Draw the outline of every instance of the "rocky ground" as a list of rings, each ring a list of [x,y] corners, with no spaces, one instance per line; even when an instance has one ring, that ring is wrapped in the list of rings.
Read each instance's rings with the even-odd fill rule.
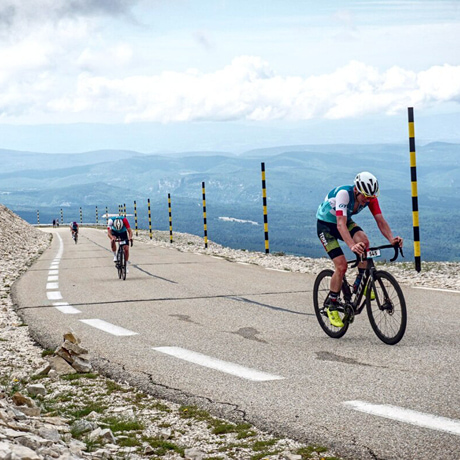
[[[117,382],[92,372],[79,373],[70,366],[64,370],[49,365],[57,354],[65,357],[73,352],[64,350],[44,350],[30,338],[28,328],[15,313],[10,296],[11,285],[49,245],[50,235],[32,227],[4,207],[0,206],[0,397],[0,459],[14,460],[83,459],[142,459],[146,458],[189,459],[278,459],[337,458],[333,452],[321,446],[311,446],[289,439],[279,439],[248,424],[237,424],[217,418],[198,408],[156,399],[122,382]],[[192,235],[175,233],[173,245],[169,241],[169,232],[154,232],[153,241],[145,231],[135,239],[154,245],[173,247],[179,250],[217,255],[231,260],[257,264],[272,268],[309,273],[316,273],[332,264],[326,259],[316,259],[233,250],[210,242],[208,249],[204,249],[203,239]],[[422,274],[416,274],[409,264],[392,264],[392,271],[405,283],[445,288],[460,289],[460,283],[457,275],[460,264],[424,264]],[[74,339],[69,336],[62,346],[73,350],[77,349],[85,356],[84,344],[71,343]]]

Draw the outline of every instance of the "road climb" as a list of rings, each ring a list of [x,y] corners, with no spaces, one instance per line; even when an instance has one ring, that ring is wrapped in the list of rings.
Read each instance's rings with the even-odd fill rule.
[[[97,230],[82,228],[78,246],[73,243],[65,230],[55,229],[51,246],[14,286],[14,300],[34,335],[43,343],[58,345],[65,331],[73,329],[106,370],[158,395],[178,400],[190,399],[227,417],[245,416],[248,421],[264,429],[305,441],[332,445],[338,452],[358,458],[457,459],[460,451],[460,373],[458,364],[460,357],[458,306],[460,294],[404,288],[409,317],[406,335],[398,345],[389,348],[376,338],[365,318],[359,318],[346,336],[339,340],[328,338],[317,324],[312,304],[313,275],[277,271],[135,242],[131,252],[129,278],[121,283],[116,275],[106,234]]]

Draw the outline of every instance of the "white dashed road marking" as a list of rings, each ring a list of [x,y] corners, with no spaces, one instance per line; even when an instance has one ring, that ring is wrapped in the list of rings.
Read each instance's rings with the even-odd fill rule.
[[[65,314],[77,314],[81,313],[81,311],[68,304],[67,302],[56,302],[52,304],[54,305],[56,309]]]
[[[418,426],[435,430],[442,431],[452,434],[460,435],[460,420],[451,419],[443,417],[402,408],[396,406],[372,404],[362,401],[348,401],[343,403],[344,404],[358,411]]]
[[[59,283],[57,282],[50,282],[52,283],[47,283],[46,288],[48,290],[59,289]]]
[[[285,378],[279,376],[270,374],[242,366],[234,363],[228,362],[199,353],[178,347],[155,347],[154,350],[203,366],[253,381],[261,381],[280,380]]]
[[[62,299],[62,296],[60,292],[58,291],[49,291],[48,290],[47,295],[48,300],[58,300]]]
[[[128,330],[99,319],[85,319],[80,321],[93,327],[116,336],[128,336],[137,335],[138,333]]]

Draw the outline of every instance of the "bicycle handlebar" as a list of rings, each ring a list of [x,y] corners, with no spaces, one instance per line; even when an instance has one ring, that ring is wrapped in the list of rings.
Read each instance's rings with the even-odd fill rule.
[[[390,262],[393,262],[399,257],[398,250],[402,257],[404,257],[403,251],[401,247],[396,243],[395,245],[389,244],[383,245],[375,247],[371,247],[363,254],[362,255],[356,254],[356,259],[354,260],[347,261],[348,264],[354,264],[349,266],[352,268],[356,267],[359,263],[359,262],[367,260],[366,259],[366,255],[367,251],[378,250],[382,249],[393,248],[394,250],[394,255],[390,260]]]

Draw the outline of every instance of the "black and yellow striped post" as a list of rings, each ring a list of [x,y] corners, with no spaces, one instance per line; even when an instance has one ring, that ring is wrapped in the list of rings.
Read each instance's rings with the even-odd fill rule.
[[[80,206],[80,222],[82,225],[83,221],[83,216],[82,209]]]
[[[134,209],[135,225],[135,231],[137,237],[138,235],[138,225],[137,208],[136,201],[134,201]]]
[[[106,213],[105,211],[106,219],[106,225],[108,225],[108,218],[109,220],[108,211],[108,206],[106,206],[105,209]]]
[[[171,202],[171,198],[169,192],[168,195],[168,204],[169,218],[169,222],[170,240],[171,245],[173,243],[173,239],[172,220],[172,215]]]
[[[37,210],[37,224],[40,225],[39,210]]]
[[[409,106],[408,111],[409,133],[410,161],[411,179],[412,208],[413,224],[414,248],[415,268],[417,272],[421,271],[420,235],[419,224],[418,194],[417,187],[416,160],[415,138],[414,117],[413,108]]]
[[[127,204],[123,204],[123,214],[125,218],[127,216],[126,205]]]
[[[95,207],[96,223],[96,228],[98,225],[98,206]]]
[[[263,208],[264,225],[265,247],[265,253],[268,254],[269,252],[269,244],[268,229],[267,206],[266,184],[265,171],[265,163],[261,163],[262,185]]]
[[[118,215],[121,215],[122,213],[122,208],[120,204],[118,206]]]
[[[148,199],[148,212],[149,230],[149,234],[151,241],[153,238],[152,229],[151,212],[150,199]]]
[[[63,210],[61,207],[60,211],[61,221],[61,226],[63,223]]]
[[[205,186],[205,182],[202,182],[202,191],[203,209],[204,229],[204,238],[205,248],[208,248],[207,226],[206,204]]]

